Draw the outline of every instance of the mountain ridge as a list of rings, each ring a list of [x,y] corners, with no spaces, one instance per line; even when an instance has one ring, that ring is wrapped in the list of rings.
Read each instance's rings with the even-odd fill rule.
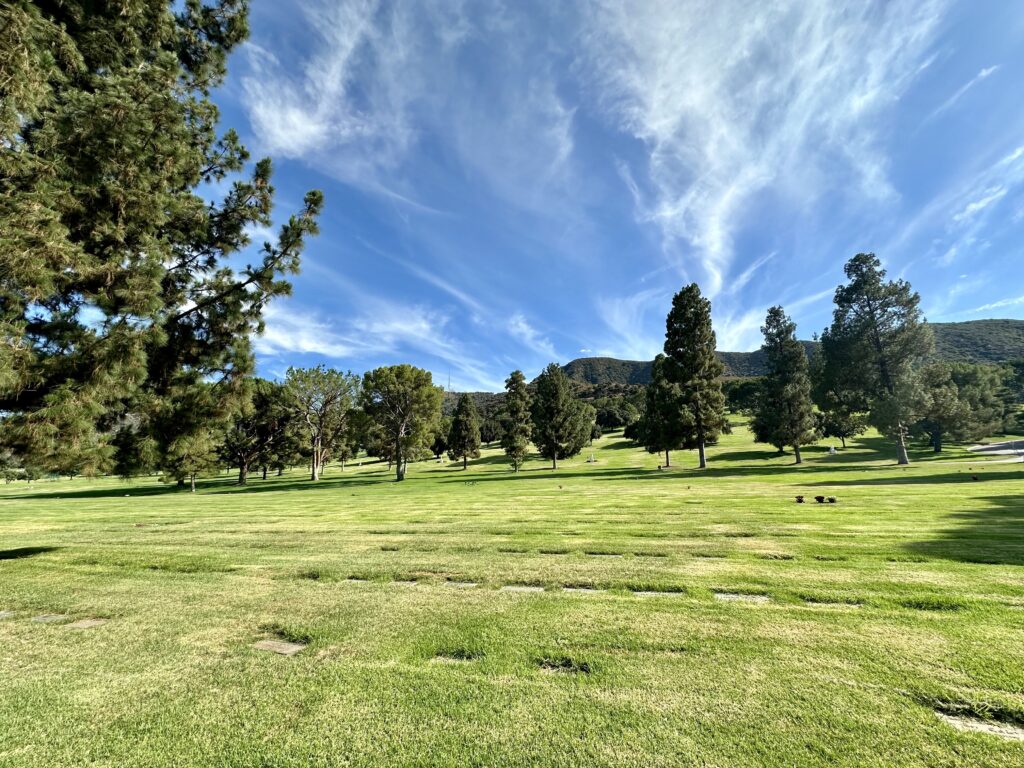
[[[929,323],[935,336],[935,359],[952,362],[1004,363],[1014,359],[1024,358],[1024,320],[1002,319],[986,319],[951,323]],[[562,366],[567,376],[577,382],[598,386],[610,384],[629,385],[643,385],[650,382],[652,361],[623,360],[609,357],[585,357],[575,359]],[[721,351],[717,353],[725,368],[725,376],[736,378],[762,375],[765,371],[764,353],[760,349],[749,352],[731,352]],[[820,342],[803,340],[804,347],[810,357]]]

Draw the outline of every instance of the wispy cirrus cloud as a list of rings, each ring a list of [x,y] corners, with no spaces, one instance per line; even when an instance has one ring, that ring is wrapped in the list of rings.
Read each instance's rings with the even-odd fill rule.
[[[433,371],[436,383],[442,383],[450,375],[455,386],[463,390],[498,390],[502,382],[491,373],[489,364],[476,358],[467,346],[450,333],[448,316],[425,307],[404,305],[378,298],[368,298],[357,313],[340,318],[327,318],[321,313],[298,306],[289,301],[271,303],[264,310],[266,330],[253,342],[257,353],[271,361],[284,356],[311,355],[328,359],[339,366],[359,370],[376,365],[403,362],[410,355],[427,362],[421,363]]]
[[[498,3],[470,14],[462,1],[430,0],[414,3],[392,3],[381,0],[310,0],[302,4],[301,49],[291,50],[286,62],[258,42],[248,44],[248,73],[242,78],[244,101],[253,128],[266,151],[309,163],[348,183],[425,212],[440,212],[424,202],[431,192],[428,175],[411,171],[424,141],[458,155],[466,172],[482,177],[494,192],[513,205],[543,211],[550,200],[543,197],[547,185],[559,186],[573,149],[573,109],[558,93],[548,64],[535,52],[544,39],[519,32],[523,10]],[[468,77],[461,58],[469,44],[490,45],[500,89],[483,76]]]
[[[979,306],[966,311],[973,314],[1024,304],[1024,295],[1021,296],[1006,298]]]
[[[999,64],[981,69],[974,77],[962,86],[945,101],[931,113],[927,117],[924,122],[928,122],[953,108],[968,91],[980,82],[986,79],[1000,69]]]
[[[996,213],[1006,199],[1020,194],[1024,187],[1024,146],[1019,146],[1009,152],[1003,151],[971,172],[956,178],[918,211],[883,248],[884,253],[896,252],[925,233],[931,233],[932,249],[929,259],[938,266],[949,267],[960,261],[965,254],[975,253],[983,247],[985,240],[1008,225],[1005,221],[997,223]]]
[[[530,324],[522,313],[516,313],[509,319],[508,330],[511,336],[516,339],[536,356],[543,356],[549,361],[558,360],[558,355],[553,345],[547,337],[542,334]]]
[[[664,318],[671,304],[672,291],[660,286],[617,297],[601,297],[595,304],[595,312],[603,319],[605,335],[602,346],[596,346],[601,355],[638,360],[651,360],[662,350],[664,338]]]
[[[638,216],[662,229],[665,255],[686,270],[696,268],[706,293],[713,297],[723,289],[735,256],[735,245],[750,205],[765,190],[806,203],[836,185],[855,184],[864,200],[883,199],[894,194],[887,175],[887,157],[879,148],[878,117],[891,108],[929,60],[929,49],[945,2],[901,0],[850,7],[829,3],[782,2],[752,6],[744,2],[632,2],[605,0],[588,18],[585,54],[595,92],[608,118],[646,146],[646,169],[632,168],[633,192],[640,201]]]

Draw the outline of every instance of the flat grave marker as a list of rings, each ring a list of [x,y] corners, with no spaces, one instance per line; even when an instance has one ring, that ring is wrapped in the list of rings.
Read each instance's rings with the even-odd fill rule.
[[[714,592],[715,599],[723,601],[744,602],[748,602],[760,604],[768,603],[770,600],[769,596],[743,593],[721,592]]]
[[[305,644],[296,643],[280,640],[267,639],[254,643],[253,648],[260,650],[267,651],[290,657],[295,655],[307,647]]]
[[[1013,724],[990,721],[938,712],[938,717],[954,728],[962,731],[987,734],[1015,741],[1024,741],[1024,728]]]
[[[90,629],[105,625],[108,621],[108,619],[94,618],[85,618],[67,625],[67,628],[74,629]]]

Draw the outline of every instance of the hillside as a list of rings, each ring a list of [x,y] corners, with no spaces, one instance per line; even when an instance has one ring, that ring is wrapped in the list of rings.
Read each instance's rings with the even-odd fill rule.
[[[647,384],[651,378],[652,362],[620,360],[605,357],[578,358],[563,366],[563,370],[570,379],[583,383],[595,385],[616,384],[624,385]]]
[[[1007,320],[980,320],[956,323],[936,323],[931,325],[935,333],[936,355],[940,360],[999,363],[1024,358],[1024,320]]]
[[[958,323],[931,323],[936,343],[935,357],[940,360],[993,363],[1001,363],[1024,357],[1024,320],[978,320]],[[632,385],[649,383],[652,363],[641,361],[630,361],[599,357],[575,359],[562,367],[571,379],[593,385]],[[725,375],[729,377],[757,376],[764,373],[764,358],[760,350],[749,352],[718,352],[725,367]],[[809,356],[818,346],[816,341],[803,341]]]

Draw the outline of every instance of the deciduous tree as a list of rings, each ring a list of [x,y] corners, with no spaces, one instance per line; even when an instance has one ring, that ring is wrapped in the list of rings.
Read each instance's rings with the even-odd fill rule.
[[[406,364],[379,368],[364,374],[361,398],[362,406],[380,430],[383,440],[388,446],[387,450],[396,465],[396,481],[405,480],[407,459],[426,447],[433,436],[440,416],[443,390],[434,386],[430,372]]]
[[[291,368],[287,371],[285,384],[298,419],[305,424],[309,449],[311,453],[311,480],[319,480],[324,466],[330,455],[351,443],[354,431],[352,414],[359,392],[360,381],[358,376],[322,366],[302,369]]]

